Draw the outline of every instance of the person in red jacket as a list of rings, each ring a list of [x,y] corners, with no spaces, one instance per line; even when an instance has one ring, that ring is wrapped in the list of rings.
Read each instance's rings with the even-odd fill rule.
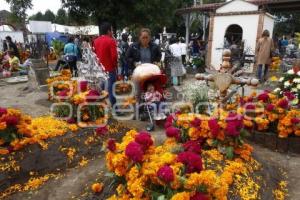
[[[117,64],[118,60],[117,49],[117,44],[115,40],[113,38],[113,31],[112,27],[110,23],[104,23],[100,26],[100,30],[101,36],[94,40],[94,44],[95,52],[98,58],[104,67],[105,71],[109,73],[108,86],[109,99],[111,103],[112,107],[116,102],[116,100],[113,94],[113,85],[116,81],[117,77]]]

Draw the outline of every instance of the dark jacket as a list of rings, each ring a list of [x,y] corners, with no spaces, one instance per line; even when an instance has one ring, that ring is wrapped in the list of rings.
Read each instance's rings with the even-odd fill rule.
[[[126,53],[126,58],[128,63],[131,68],[134,68],[134,62],[139,62],[140,60],[140,44],[138,43],[133,43],[129,48]],[[161,56],[161,54],[160,47],[154,43],[150,42],[149,46],[151,54],[151,63],[158,62],[160,62],[162,54]]]
[[[17,58],[18,57],[20,60],[20,57],[18,49],[15,43],[11,42],[9,42],[9,47],[5,41],[3,44],[3,47],[4,51],[9,51],[7,50],[13,51]]]

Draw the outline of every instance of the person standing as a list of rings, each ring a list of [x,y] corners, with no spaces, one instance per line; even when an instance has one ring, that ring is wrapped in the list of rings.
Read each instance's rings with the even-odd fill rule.
[[[14,55],[18,58],[20,59],[19,51],[18,50],[17,45],[13,42],[11,37],[10,36],[6,36],[5,41],[3,44],[3,49],[5,52],[12,51],[13,51]]]
[[[108,72],[109,76],[108,83],[108,87],[109,99],[112,106],[116,104],[116,100],[113,94],[113,86],[117,79],[117,67],[118,59],[117,48],[117,44],[115,40],[113,38],[113,31],[112,26],[110,23],[104,22],[100,27],[100,36],[94,40],[94,44],[95,52],[98,58],[103,66],[105,71]]]
[[[258,68],[258,79],[262,82],[266,80],[267,80],[267,75],[269,66],[271,63],[272,51],[274,50],[274,46],[273,41],[270,37],[270,34],[268,30],[264,30],[263,35],[262,33],[262,38],[260,38],[257,44],[256,51],[256,56]],[[263,67],[264,65],[264,69],[263,71]],[[264,74],[263,72],[264,70]]]
[[[122,71],[121,72],[122,76],[126,79],[127,79],[129,75],[129,71],[128,66],[126,59],[126,53],[129,47],[128,40],[128,35],[125,33],[122,34],[122,39],[120,43],[121,52],[120,59]]]
[[[186,63],[186,59],[187,51],[187,46],[184,39],[182,37],[179,44],[180,45],[182,58],[182,63],[185,67]]]
[[[71,72],[73,76],[77,77],[77,64],[78,48],[75,44],[74,42],[74,38],[72,37],[70,37],[67,44],[64,47],[64,55],[66,63],[69,65]]]
[[[173,85],[178,86],[176,85],[180,85],[181,80],[180,80],[184,73],[182,62],[182,51],[181,47],[177,38],[174,38],[174,43],[169,46],[169,49],[171,53],[173,56],[171,63],[170,62],[171,68],[171,76],[173,81]]]
[[[134,69],[136,64],[141,63],[139,64],[148,63],[154,63],[152,64],[159,63],[161,60],[161,54],[160,47],[153,42],[151,42],[151,33],[150,29],[144,28],[140,30],[139,38],[139,42],[135,43],[132,44],[129,48],[126,54],[127,61],[131,69]]]

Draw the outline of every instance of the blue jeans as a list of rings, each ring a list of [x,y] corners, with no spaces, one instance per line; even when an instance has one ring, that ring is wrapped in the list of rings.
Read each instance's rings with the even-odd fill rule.
[[[116,99],[113,93],[113,86],[117,79],[117,76],[116,71],[112,71],[114,72],[109,72],[108,87],[109,99],[112,106],[116,103]]]
[[[129,68],[127,63],[126,62],[122,62],[122,66],[121,73],[124,78],[125,76],[128,77],[129,75]]]
[[[260,64],[258,66],[258,79],[261,81],[263,81],[263,79],[266,80],[268,71],[269,65],[265,65],[264,72],[264,74],[262,74],[262,70],[263,66],[264,65]]]

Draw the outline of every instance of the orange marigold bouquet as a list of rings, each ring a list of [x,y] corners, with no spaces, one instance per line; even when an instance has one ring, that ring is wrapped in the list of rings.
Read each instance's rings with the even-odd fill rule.
[[[224,160],[224,165],[220,171],[209,169],[209,165],[206,159],[217,160],[223,160],[224,158],[220,152],[213,147],[205,146],[203,140],[186,140],[183,144],[180,140],[181,136],[177,131],[175,127],[168,127],[166,130],[169,137],[161,146],[154,146],[154,141],[150,134],[144,131],[138,132],[134,130],[128,131],[123,138],[121,144],[112,139],[107,140],[106,166],[111,173],[110,176],[120,181],[115,193],[108,200],[129,199],[168,199],[175,200],[190,199],[194,200],[201,199],[207,200],[212,199],[217,199],[226,200],[230,187],[234,181],[233,179],[235,175],[247,173],[247,168],[244,163],[243,159],[247,160],[251,160],[251,153],[252,149],[248,144],[241,145],[239,149],[235,149],[237,157],[233,160]]]
[[[8,108],[8,109],[0,107],[0,146],[8,147],[5,149],[0,149],[3,155],[4,154],[8,153],[13,150],[9,146],[12,141],[25,137],[31,137],[32,133],[30,129],[28,129],[28,124],[32,123],[31,122],[31,118],[29,116],[22,114],[19,110]]]
[[[268,91],[266,91],[258,95],[252,95],[251,97],[247,97],[241,98],[238,102],[240,106],[238,110],[239,113],[245,116],[244,125],[248,127],[253,130],[262,131],[268,131],[278,133],[279,137],[285,138],[291,135],[299,136],[300,120],[300,114],[299,110],[297,106],[293,105],[293,101],[295,100],[296,96],[291,92],[286,91],[281,96],[277,96],[277,95]]]

